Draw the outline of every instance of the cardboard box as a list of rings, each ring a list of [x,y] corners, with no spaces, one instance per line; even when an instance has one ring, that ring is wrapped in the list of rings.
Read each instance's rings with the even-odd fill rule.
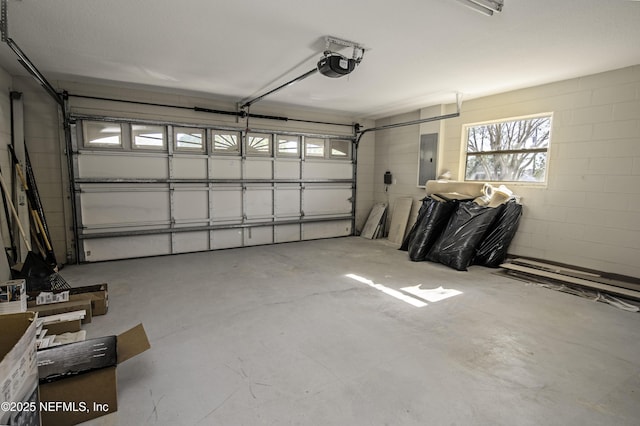
[[[51,410],[42,410],[41,414],[43,426],[60,426],[73,425],[117,411],[117,389],[116,372],[117,366],[131,358],[149,349],[150,343],[141,323],[135,327],[121,334],[116,337],[116,365],[93,370],[64,378],[52,382],[40,384],[40,399],[45,408],[51,408]],[[78,345],[85,342],[79,342],[64,346]]]
[[[108,311],[108,285],[104,283],[102,284],[79,287],[76,287],[69,289],[70,296],[70,300],[91,300],[92,316],[105,315]]]
[[[46,348],[38,352],[38,371],[40,384],[55,381],[107,367],[115,366],[117,362],[116,351],[116,336],[107,336],[98,338]]]
[[[23,278],[19,280],[13,280],[0,283],[0,314],[4,314],[24,312],[27,310],[27,305],[26,282]]]
[[[89,300],[77,300],[71,301],[66,302],[42,305],[38,306],[29,305],[28,309],[32,311],[38,312],[41,317],[66,313],[80,310],[84,310],[86,312],[82,323],[91,323],[92,314],[91,301]]]
[[[43,325],[43,328],[47,329],[47,334],[52,335],[56,335],[63,334],[69,332],[77,332],[81,330],[81,320],[72,320],[68,321],[62,321]]]
[[[38,391],[38,376],[36,350],[36,322],[37,314],[32,312],[0,315],[0,401],[22,406],[22,410],[0,410],[0,424],[8,425],[40,426],[39,408]]]
[[[108,312],[108,285],[105,283],[95,285],[85,286],[62,290],[53,290],[47,293],[55,296],[51,298],[46,298],[40,297],[42,300],[56,299],[56,296],[68,293],[68,302],[87,300],[91,302],[91,316],[104,315]],[[45,292],[28,292],[30,299],[28,307],[44,306],[43,302],[39,304],[36,300]],[[65,302],[57,302],[53,301],[45,304],[56,304]]]

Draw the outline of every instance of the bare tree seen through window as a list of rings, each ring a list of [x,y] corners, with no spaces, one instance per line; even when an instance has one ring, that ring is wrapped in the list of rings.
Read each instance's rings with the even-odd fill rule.
[[[467,152],[465,180],[518,182],[544,182],[546,174],[548,149],[550,140],[551,122],[551,116],[546,116],[509,121],[505,121],[467,127]]]

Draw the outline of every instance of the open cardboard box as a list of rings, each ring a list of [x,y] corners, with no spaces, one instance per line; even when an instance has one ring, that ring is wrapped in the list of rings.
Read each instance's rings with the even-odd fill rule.
[[[117,355],[116,364],[97,369],[90,369],[86,371],[50,382],[40,383],[40,401],[52,410],[41,410],[42,426],[60,426],[73,425],[117,411],[117,391],[116,368],[120,364],[150,348],[149,342],[142,323],[115,337]],[[38,352],[38,363],[55,362],[51,360],[47,361],[47,350]],[[83,344],[79,342],[63,346]],[[73,370],[72,366],[69,371]]]
[[[38,373],[36,359],[36,322],[37,314],[32,312],[0,315],[0,401],[12,404],[18,404],[28,407],[38,406]],[[40,426],[40,418],[38,410],[19,410],[21,411],[0,410],[0,425],[15,425]]]
[[[28,307],[27,310],[38,312],[40,318],[48,316],[62,314],[82,310],[86,311],[82,323],[90,323],[92,320],[92,309],[90,300],[76,300],[50,304],[38,305],[33,305]]]
[[[91,305],[91,316],[105,315],[108,311],[108,285],[104,283],[101,284],[77,287],[73,287],[69,289],[59,290],[52,290],[49,294],[57,294],[67,292],[69,293],[68,300],[69,302],[90,301]],[[29,292],[29,297],[34,300],[31,300],[27,303],[30,308],[37,306],[39,307],[55,305],[58,303],[37,304],[36,300],[42,292]]]

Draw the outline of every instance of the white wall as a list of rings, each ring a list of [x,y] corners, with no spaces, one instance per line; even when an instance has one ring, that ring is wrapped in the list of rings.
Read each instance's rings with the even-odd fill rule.
[[[12,90],[12,80],[10,75],[0,67],[0,167],[6,181],[10,175],[11,166],[7,146],[11,141],[11,115],[10,108],[11,104],[10,97],[10,93]],[[0,209],[0,239],[3,245],[2,250],[6,247],[10,247],[10,240],[7,229],[6,220],[3,209]],[[11,278],[8,260],[4,254],[0,254],[0,281],[4,281]]]
[[[461,117],[444,121],[440,141],[439,171],[450,170],[454,179],[460,179],[462,128],[464,124],[546,112],[553,112],[553,126],[547,187],[512,186],[512,190],[523,197],[524,213],[520,228],[510,250],[514,254],[539,258],[640,278],[640,65],[632,67],[463,102]],[[418,132],[410,128],[386,131],[376,135],[376,154],[389,155],[388,159],[376,157],[376,175],[381,167],[411,167],[419,143]],[[393,196],[416,196],[416,189],[409,184],[410,172],[398,173],[403,182],[394,189]],[[447,105],[445,113],[455,112],[455,105]],[[377,185],[376,199],[382,199]],[[404,118],[416,116],[408,113]]]
[[[31,160],[39,194],[42,202],[54,252],[59,263],[64,263],[67,255],[66,231],[67,227],[64,220],[64,204],[69,194],[63,192],[62,184],[63,180],[63,170],[61,166],[62,156],[64,152],[60,139],[59,116],[57,104],[32,77],[17,77],[13,76],[14,90],[22,93],[24,116],[24,130],[25,144]]]
[[[375,132],[375,161],[373,183],[375,201],[385,203],[389,206],[389,220],[398,197],[412,197],[416,199],[424,196],[424,191],[417,187],[417,165],[418,145],[420,137],[420,124],[392,129],[384,130]],[[419,112],[413,112],[382,119],[376,121],[376,127],[412,121],[420,118]],[[384,175],[386,171],[392,172],[392,185],[384,185]],[[386,233],[391,221],[387,220]]]

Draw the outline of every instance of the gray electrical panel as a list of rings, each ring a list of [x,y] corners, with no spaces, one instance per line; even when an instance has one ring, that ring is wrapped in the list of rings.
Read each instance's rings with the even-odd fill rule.
[[[424,186],[427,180],[432,180],[437,178],[437,159],[438,137],[438,133],[432,133],[430,134],[422,134],[420,137],[420,152],[419,163],[418,186]]]

